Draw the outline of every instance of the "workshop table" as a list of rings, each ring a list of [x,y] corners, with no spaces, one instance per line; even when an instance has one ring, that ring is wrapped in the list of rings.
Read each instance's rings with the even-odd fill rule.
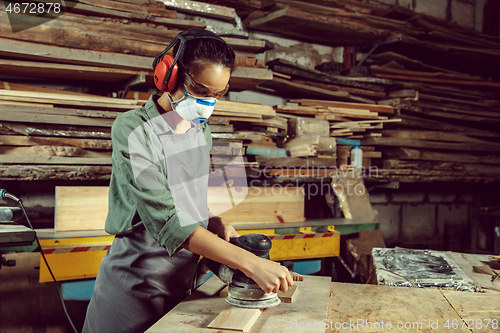
[[[328,282],[329,288],[324,287],[326,277],[315,277],[305,276],[304,280],[308,285],[299,285],[299,292],[293,304],[281,304],[273,308],[266,309],[257,320],[250,332],[273,333],[302,331],[307,332],[380,332],[384,331],[405,332],[500,332],[500,292],[493,290],[486,290],[482,292],[458,291],[433,288],[415,288]],[[162,318],[146,332],[148,333],[171,332],[220,332],[204,328],[227,306],[223,299],[218,297],[218,292],[225,286],[213,276],[202,288],[203,292],[197,291]],[[485,287],[491,287],[491,277],[486,275],[473,272],[472,264],[463,258],[462,254],[447,252],[475,282]],[[482,261],[488,257],[483,255],[475,258]],[[329,308],[324,307],[325,299]]]

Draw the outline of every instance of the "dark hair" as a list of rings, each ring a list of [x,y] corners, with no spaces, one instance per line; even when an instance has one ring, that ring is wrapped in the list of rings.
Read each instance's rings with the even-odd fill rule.
[[[202,67],[207,64],[214,64],[219,65],[225,68],[229,68],[231,73],[232,73],[235,67],[235,54],[231,47],[222,40],[212,38],[197,38],[186,41],[183,51],[178,60],[179,72],[177,84],[184,84],[184,75],[186,72],[192,75],[195,75],[201,71]],[[173,54],[177,54],[179,44],[174,46]],[[219,37],[214,34],[214,38]]]

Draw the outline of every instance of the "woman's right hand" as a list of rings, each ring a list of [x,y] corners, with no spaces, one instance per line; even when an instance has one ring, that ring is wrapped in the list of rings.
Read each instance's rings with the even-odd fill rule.
[[[244,272],[247,276],[253,280],[267,293],[273,292],[276,293],[280,290],[286,292],[289,286],[293,286],[293,280],[290,273],[287,268],[275,262],[265,259],[256,256],[252,261],[248,270],[248,272]]]

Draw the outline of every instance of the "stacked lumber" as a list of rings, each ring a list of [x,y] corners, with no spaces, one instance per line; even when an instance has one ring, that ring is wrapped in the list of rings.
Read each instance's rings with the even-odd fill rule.
[[[145,0],[85,0],[78,3],[66,2],[64,15],[18,16],[12,26],[6,14],[6,7],[0,7],[0,22],[0,72],[4,81],[0,85],[0,122],[2,158],[0,178],[6,180],[69,179],[73,180],[94,179],[109,179],[111,171],[111,150],[110,131],[113,121],[120,113],[141,106],[150,95],[123,99],[107,97],[115,93],[125,96],[132,86],[139,91],[149,90],[154,87],[151,64],[154,56],[161,52],[180,30],[206,27],[200,20],[177,18],[177,5],[168,6],[161,2]],[[265,81],[272,79],[272,75],[257,55],[273,46],[267,41],[222,36],[236,52],[236,68],[231,78],[231,90],[250,89]],[[233,130],[230,121],[261,122],[276,115],[272,108],[263,106],[245,107],[237,103],[220,101],[216,113],[221,119],[212,119],[221,123],[214,126],[216,141],[249,142],[266,139],[259,133]],[[205,16],[215,15],[210,8],[228,19],[231,14],[235,20],[233,9],[191,2],[190,6],[198,6],[192,11]],[[70,89],[86,93],[69,92],[13,83],[18,81],[59,86],[67,85]]]
[[[111,127],[115,118],[123,112],[136,108],[144,104],[149,95],[144,93],[128,92],[128,98],[121,99],[89,94],[77,93],[0,81],[0,178],[7,180],[35,180],[58,179],[78,180],[89,179],[109,179],[111,172]],[[212,164],[217,165],[229,163],[235,155],[248,153],[254,155],[263,154],[259,150],[277,150],[275,142],[276,138],[286,136],[287,120],[277,116],[273,107],[256,104],[226,101],[221,100],[217,103],[213,116],[209,119],[214,145],[212,152]],[[245,165],[251,166],[252,162]]]
[[[205,28],[205,23],[196,20],[178,19],[176,11],[168,9],[161,2],[141,0],[119,1],[109,0],[103,1],[85,0],[71,6],[68,1],[65,14],[52,17],[48,14],[42,17],[26,15],[17,18],[20,24],[11,26],[4,6],[0,8],[4,15],[0,15],[0,42],[2,46],[0,53],[0,70],[3,75],[42,79],[47,81],[61,79],[81,85],[82,81],[103,83],[114,82],[112,86],[101,84],[109,88],[103,93],[119,90],[121,85],[130,84],[127,80],[132,80],[144,72],[145,78],[137,83],[145,89],[154,87],[151,66],[153,58],[167,46],[178,32],[191,28]],[[236,52],[236,69],[233,74],[231,89],[236,90],[249,89],[273,77],[264,64],[256,55],[272,47],[270,43],[260,40],[254,40],[229,37],[223,37]],[[201,2],[200,6],[210,7]]]
[[[401,122],[401,119],[389,119],[393,114],[395,108],[373,104],[352,103],[333,101],[298,99],[292,99],[288,101],[297,105],[276,106],[277,112],[285,114],[289,118],[289,124],[303,123],[312,121],[323,122],[326,128],[321,131],[319,126],[313,129],[317,136],[327,137],[334,142],[331,145],[336,154],[331,157],[336,157],[337,167],[342,168],[349,166],[350,151],[357,145],[361,145],[359,139],[381,136],[380,130],[384,128],[384,124]],[[314,156],[327,157],[323,155],[317,155],[318,147],[324,146],[328,139],[321,140],[317,143],[310,138],[304,141],[304,138],[292,139],[285,145],[289,148],[291,156]],[[367,168],[371,166],[371,158],[381,158],[381,153],[376,151],[372,145],[362,145],[364,164]],[[302,148],[304,144],[308,144],[312,147],[319,142],[319,146],[310,150]],[[302,150],[298,153],[295,146],[299,146]],[[295,132],[289,126],[289,133]],[[386,114],[381,116],[378,114]]]
[[[335,46],[344,46],[344,63],[326,63],[313,69],[280,59],[276,59],[267,63],[274,73],[273,80],[260,85],[292,100],[297,106],[287,105],[276,111],[295,116],[307,116],[331,121],[331,136],[346,139],[359,139],[365,155],[376,151],[383,159],[374,160],[379,172],[372,178],[394,181],[447,181],[486,182],[499,180],[499,171],[495,163],[498,158],[500,107],[500,39],[473,31],[442,20],[407,10],[400,6],[374,6],[351,0],[314,0],[310,2],[278,0],[274,6],[248,16],[244,21],[248,28],[275,33],[301,40]],[[297,96],[308,99],[365,105],[366,110],[348,112],[338,109],[334,112],[326,105],[317,102],[304,104],[297,102]],[[337,143],[337,162],[339,166],[348,163],[347,155],[352,147]],[[368,105],[390,106],[398,111],[397,116],[370,109]],[[380,126],[387,121],[385,130]]]
[[[394,52],[383,52],[370,57],[369,68],[375,77],[390,80],[394,83],[388,87],[387,99],[377,101],[382,105],[388,105],[400,110],[397,118],[402,120],[395,127],[381,131],[382,136],[362,139],[362,144],[375,146],[382,151],[384,158],[378,165],[380,168],[374,178],[388,180],[401,180],[409,182],[427,181],[491,182],[500,179],[500,169],[498,163],[500,156],[500,131],[498,130],[500,122],[500,84],[477,75],[473,75],[431,65]]]
[[[273,90],[285,97],[294,98],[298,96],[302,98],[333,100],[357,103],[361,103],[376,104],[377,100],[387,99],[386,88],[394,83],[388,79],[369,77],[352,77],[340,75],[334,75],[305,67],[282,59],[276,59],[267,63],[268,67],[273,70],[273,79],[263,83],[259,86]]]
[[[0,178],[4,180],[39,180],[54,179],[65,180],[108,179],[111,172],[111,128],[114,118],[122,112],[137,107],[137,101],[112,98],[87,94],[69,92],[5,82],[0,82]]]
[[[452,66],[458,71],[466,65],[469,71],[481,72],[481,75],[493,75],[500,77],[498,66],[500,62],[500,50],[498,37],[484,35],[470,29],[462,28],[455,24],[426,15],[416,13],[401,6],[367,5],[360,1],[332,0],[315,0],[307,2],[292,0],[277,0],[274,6],[253,13],[244,19],[245,26],[250,29],[274,33],[305,41],[335,46],[369,46],[389,44],[395,44],[408,55],[416,54],[427,62]]]

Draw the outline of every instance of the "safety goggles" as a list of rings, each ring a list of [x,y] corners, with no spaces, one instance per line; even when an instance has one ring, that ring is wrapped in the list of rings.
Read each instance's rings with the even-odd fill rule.
[[[187,86],[192,93],[198,96],[203,97],[211,97],[217,99],[219,99],[226,94],[229,88],[229,82],[224,89],[220,90],[215,90],[203,84],[198,82],[189,74],[185,72],[185,86]]]

